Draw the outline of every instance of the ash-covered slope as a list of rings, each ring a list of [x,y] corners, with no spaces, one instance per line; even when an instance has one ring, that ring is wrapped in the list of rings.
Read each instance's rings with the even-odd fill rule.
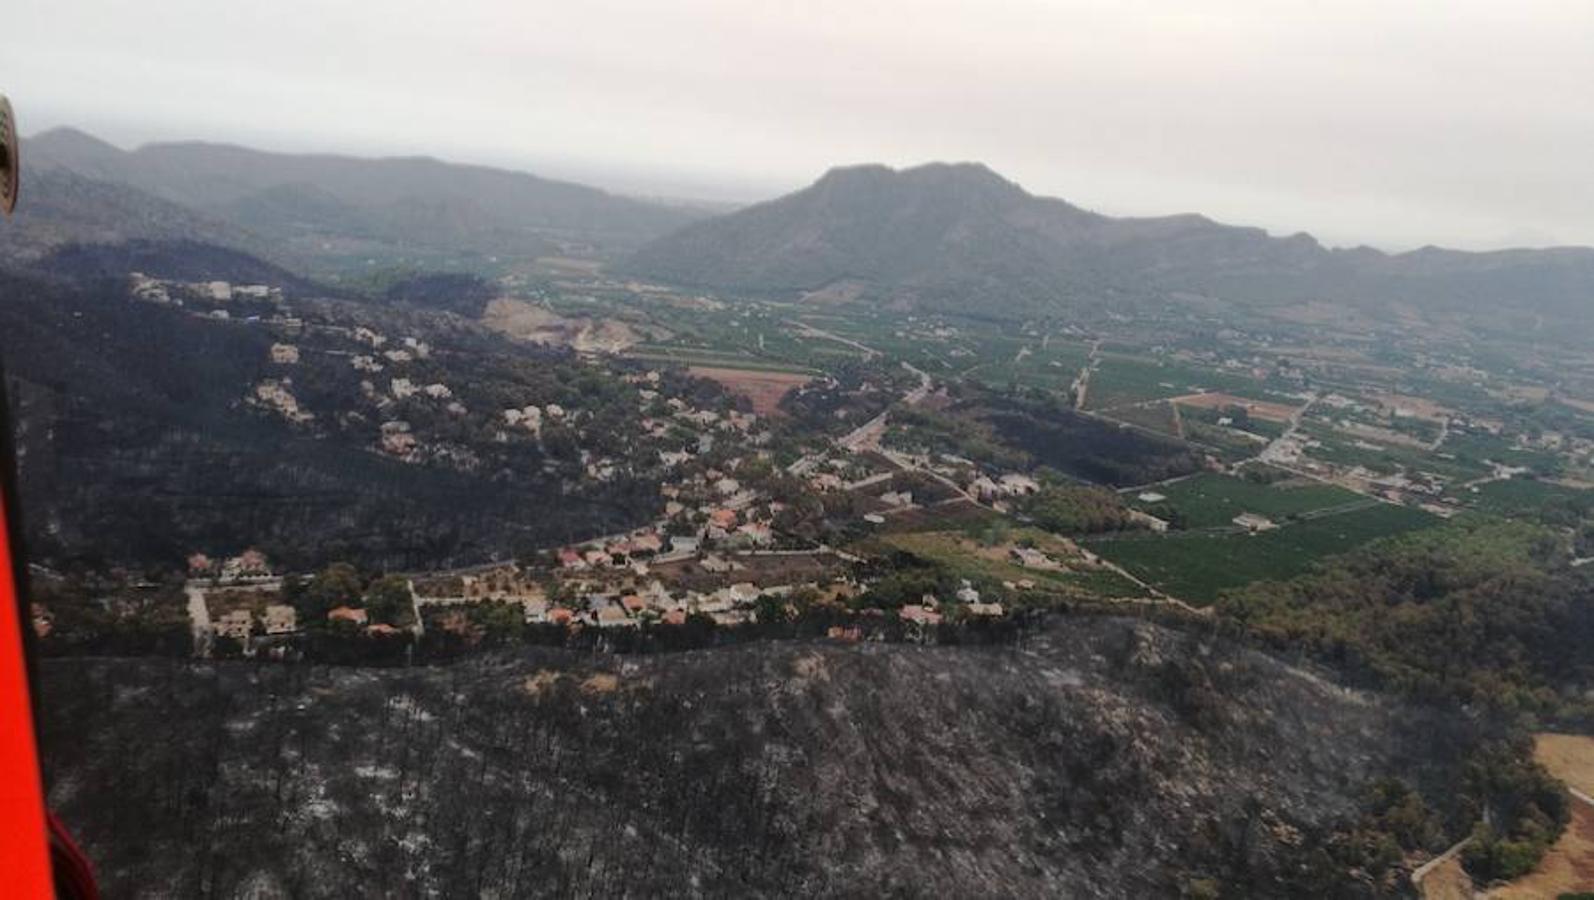
[[[47,564],[174,564],[196,549],[259,546],[280,562],[305,568],[339,558],[401,568],[443,566],[509,556],[520,550],[637,526],[657,511],[657,472],[644,468],[607,482],[580,478],[580,449],[628,432],[629,420],[592,432],[572,431],[571,455],[562,458],[531,438],[499,441],[499,411],[509,402],[557,403],[594,414],[621,408],[623,384],[558,350],[515,345],[457,318],[396,301],[385,306],[316,298],[310,285],[259,260],[204,244],[135,243],[113,247],[76,247],[57,252],[39,265],[67,277],[23,277],[0,271],[0,342],[16,429],[20,486],[32,557]],[[179,278],[255,278],[286,289],[284,303],[235,297],[229,319],[133,298],[126,270]],[[351,335],[359,327],[428,345],[426,357],[393,362],[376,378],[351,366],[351,356],[377,351]],[[285,383],[307,420],[296,421],[258,402],[260,385]],[[382,440],[384,423],[396,421],[435,455],[386,452]],[[395,378],[448,386],[451,408],[421,392],[402,398],[385,393]],[[294,346],[296,363],[273,362],[272,346]],[[283,325],[282,318],[302,319],[307,327]],[[616,391],[591,399],[594,387]]]
[[[160,659],[50,660],[43,666],[51,801],[84,841],[111,895],[321,896],[1174,896],[1191,878],[1214,878],[1243,896],[1300,896],[1321,830],[1352,814],[1367,780],[1390,772],[1422,780],[1466,747],[1416,711],[1330,686],[1263,656],[1131,620],[1078,617],[1058,620],[1019,648],[781,643],[641,658],[594,657],[531,649],[438,669],[384,670],[183,663]]]

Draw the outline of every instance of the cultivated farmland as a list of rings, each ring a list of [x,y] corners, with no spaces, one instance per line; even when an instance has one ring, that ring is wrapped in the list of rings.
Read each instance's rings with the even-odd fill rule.
[[[1204,473],[1151,489],[1167,498],[1153,503],[1135,500],[1133,504],[1144,509],[1166,504],[1182,514],[1185,526],[1192,529],[1228,526],[1236,515],[1248,512],[1279,520],[1315,511],[1338,507],[1365,500],[1359,495],[1343,488],[1312,482],[1294,481],[1272,484],[1260,484],[1227,475]]]
[[[1196,533],[1096,540],[1088,543],[1092,549],[1151,584],[1187,601],[1204,603],[1213,601],[1221,591],[1255,581],[1287,579],[1305,573],[1318,559],[1354,549],[1370,541],[1435,524],[1436,517],[1408,507],[1382,504],[1301,522],[1258,534],[1232,534]]]

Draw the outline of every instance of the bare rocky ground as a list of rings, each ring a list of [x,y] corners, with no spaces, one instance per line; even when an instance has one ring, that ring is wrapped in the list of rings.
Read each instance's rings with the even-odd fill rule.
[[[1016,647],[771,643],[624,659],[531,648],[440,668],[390,670],[141,659],[58,659],[43,663],[52,802],[96,859],[109,897],[620,896],[1174,896],[1194,877],[1212,877],[1250,897],[1299,894],[1299,872],[1322,831],[1352,814],[1368,780],[1391,772],[1422,782],[1439,778],[1464,747],[1426,714],[1373,695],[1354,693],[1250,651],[1130,619],[1061,617]]]

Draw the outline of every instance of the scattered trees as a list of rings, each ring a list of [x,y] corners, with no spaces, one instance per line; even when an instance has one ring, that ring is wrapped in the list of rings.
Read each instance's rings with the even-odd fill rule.
[[[398,576],[388,575],[376,579],[365,592],[364,605],[372,621],[402,627],[413,622],[413,603],[408,580]]]
[[[1060,481],[1046,484],[1041,491],[1023,499],[1017,505],[1020,513],[1032,519],[1042,528],[1060,534],[1089,534],[1137,528],[1129,509],[1119,494],[1108,489],[1092,486],[1070,484]]]
[[[334,562],[326,567],[313,578],[303,593],[298,595],[299,604],[296,608],[300,617],[308,623],[324,621],[328,612],[336,607],[350,605],[359,605],[363,584],[358,572],[352,564],[345,562]]]

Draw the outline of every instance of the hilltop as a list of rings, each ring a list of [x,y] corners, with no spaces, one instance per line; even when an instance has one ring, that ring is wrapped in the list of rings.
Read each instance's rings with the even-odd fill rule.
[[[646,245],[621,265],[625,272],[685,286],[786,296],[821,292],[820,296],[863,297],[907,308],[1018,317],[1113,304],[1200,297],[1241,304],[1282,304],[1320,300],[1383,306],[1398,301],[1443,304],[1470,311],[1507,296],[1532,309],[1577,320],[1594,290],[1594,249],[1466,253],[1431,248],[1393,256],[1368,248],[1329,250],[1305,233],[1276,238],[1261,229],[1221,224],[1199,215],[1115,219],[1056,199],[1036,196],[978,163],[932,164],[898,170],[874,164],[833,169],[805,190],[689,225]]]

